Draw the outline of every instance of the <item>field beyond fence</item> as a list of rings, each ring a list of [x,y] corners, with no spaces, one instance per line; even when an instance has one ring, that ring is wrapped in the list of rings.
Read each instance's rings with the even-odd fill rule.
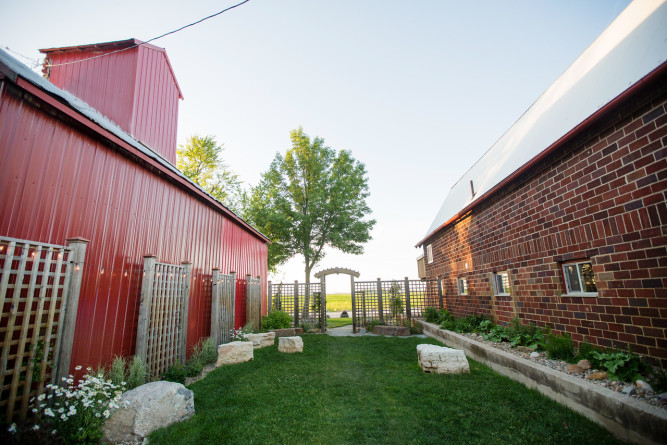
[[[351,294],[339,293],[334,294],[326,294],[326,307],[328,312],[341,312],[344,310],[350,312],[352,308],[351,299]]]

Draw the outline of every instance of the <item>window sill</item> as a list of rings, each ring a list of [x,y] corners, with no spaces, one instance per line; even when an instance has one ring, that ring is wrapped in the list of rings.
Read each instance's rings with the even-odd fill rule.
[[[495,295],[497,296],[504,297],[508,297],[512,295],[508,293],[499,293]]]
[[[572,292],[561,295],[564,297],[595,297],[597,298],[599,296],[598,292]]]

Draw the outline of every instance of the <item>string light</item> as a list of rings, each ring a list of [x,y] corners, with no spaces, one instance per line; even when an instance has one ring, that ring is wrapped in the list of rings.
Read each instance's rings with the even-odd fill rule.
[[[124,276],[127,277],[128,273],[127,271],[128,270],[124,271]]]
[[[62,258],[62,253],[58,253],[57,259],[58,257],[58,259]]]
[[[4,249],[4,245],[0,245],[0,251],[1,253]]]
[[[77,263],[74,267],[75,272],[76,271],[79,271],[80,269]]]
[[[104,274],[105,269],[103,268],[105,267],[101,267],[100,272],[100,274]]]

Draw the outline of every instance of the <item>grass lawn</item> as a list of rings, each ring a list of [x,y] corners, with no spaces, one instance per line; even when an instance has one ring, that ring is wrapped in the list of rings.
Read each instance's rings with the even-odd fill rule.
[[[417,364],[416,345],[422,343],[439,344],[433,339],[369,337],[358,338],[305,335],[303,354],[281,354],[276,346],[254,350],[254,361],[218,368],[190,386],[195,395],[196,413],[191,419],[154,432],[150,437],[150,444],[358,444],[362,443],[423,444],[607,444],[619,443],[607,431],[580,415],[474,361],[470,361],[471,373],[466,375],[440,375],[423,373]]]
[[[352,319],[351,317],[349,318],[331,318],[327,319],[327,327],[331,328],[335,328],[353,324],[352,323]]]
[[[351,296],[348,292],[347,294],[326,294],[327,306],[327,311],[336,312],[341,312],[344,310],[351,311],[352,307],[351,302]]]

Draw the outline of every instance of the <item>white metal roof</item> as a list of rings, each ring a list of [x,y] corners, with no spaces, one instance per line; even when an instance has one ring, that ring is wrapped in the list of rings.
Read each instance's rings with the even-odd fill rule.
[[[451,189],[425,236],[428,237],[464,209],[562,137],[579,124],[662,64],[667,60],[667,0],[634,0],[616,19],[572,64],[474,165],[465,173]],[[475,194],[472,198],[470,180],[474,183]]]

